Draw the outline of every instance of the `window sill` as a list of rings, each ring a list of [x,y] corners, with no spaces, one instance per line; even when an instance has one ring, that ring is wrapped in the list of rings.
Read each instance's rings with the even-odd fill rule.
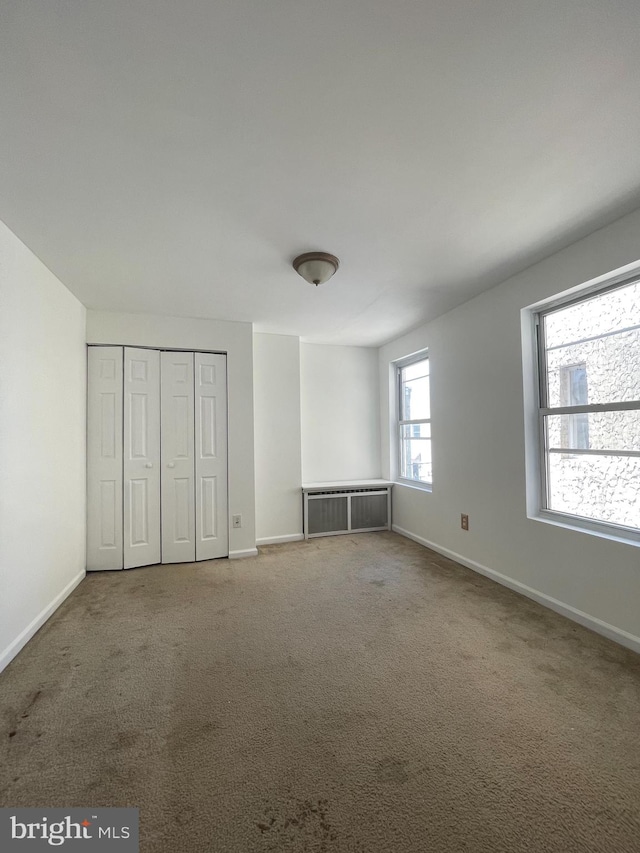
[[[569,530],[586,533],[604,539],[640,548],[640,532],[636,533],[631,529],[608,524],[588,519],[547,510],[540,510],[536,513],[528,516],[532,520],[549,524]]]
[[[424,492],[431,493],[432,491],[432,484],[422,483],[418,481],[408,480],[406,479],[398,478],[393,482],[397,485],[402,486]]]

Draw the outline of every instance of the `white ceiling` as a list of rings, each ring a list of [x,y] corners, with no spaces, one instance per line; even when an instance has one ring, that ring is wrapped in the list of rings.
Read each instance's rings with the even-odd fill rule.
[[[257,330],[299,335],[312,342],[376,345],[439,314],[640,204],[640,2],[629,0],[171,0],[0,0],[0,217],[89,308],[253,321]],[[289,264],[295,254],[317,248],[339,255],[342,267],[330,282],[316,289],[297,276]]]

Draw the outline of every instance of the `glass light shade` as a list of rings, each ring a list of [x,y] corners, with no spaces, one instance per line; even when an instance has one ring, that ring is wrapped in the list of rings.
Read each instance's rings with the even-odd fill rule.
[[[337,269],[339,264],[338,259],[333,256],[326,253],[316,252],[318,253],[309,253],[300,256],[294,260],[293,265],[297,272],[308,282],[312,284],[317,285],[324,283],[333,276]]]

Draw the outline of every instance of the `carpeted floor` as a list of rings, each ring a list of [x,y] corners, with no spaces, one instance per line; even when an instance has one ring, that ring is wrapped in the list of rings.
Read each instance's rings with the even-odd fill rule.
[[[130,805],[141,808],[141,850],[168,853],[436,853],[526,851],[629,853],[640,851],[640,662],[638,657],[523,598],[393,533],[326,538],[262,549],[259,558],[91,574],[0,677],[0,802],[12,806]]]

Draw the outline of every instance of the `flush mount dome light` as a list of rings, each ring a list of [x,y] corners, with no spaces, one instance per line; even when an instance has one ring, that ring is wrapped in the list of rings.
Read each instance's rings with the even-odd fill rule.
[[[299,256],[294,259],[293,264],[294,269],[308,282],[317,286],[329,280],[337,270],[339,266],[339,262],[338,258],[330,254],[323,252],[309,252]]]

